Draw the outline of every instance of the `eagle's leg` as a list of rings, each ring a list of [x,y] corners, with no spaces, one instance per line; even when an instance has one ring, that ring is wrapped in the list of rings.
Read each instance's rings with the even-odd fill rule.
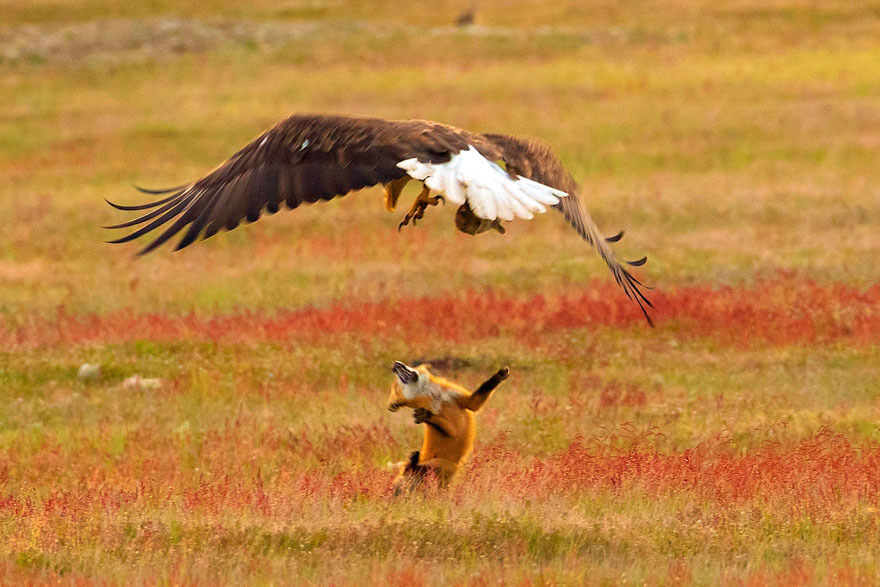
[[[423,218],[425,211],[428,206],[435,206],[442,202],[445,203],[445,199],[442,195],[430,196],[430,189],[426,184],[399,225],[398,229],[409,224],[410,220],[415,225],[417,220]]]
[[[389,212],[393,212],[395,210],[397,202],[403,189],[411,178],[405,174],[403,177],[392,181],[384,185],[384,203],[386,208]]]

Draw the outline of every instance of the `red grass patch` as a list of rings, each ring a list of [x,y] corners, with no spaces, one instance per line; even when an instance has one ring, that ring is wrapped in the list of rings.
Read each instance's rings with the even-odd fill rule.
[[[203,340],[232,343],[250,341],[299,341],[312,344],[327,336],[344,334],[368,341],[380,337],[402,337],[413,343],[437,338],[454,342],[509,334],[527,343],[539,342],[545,333],[559,330],[597,326],[626,327],[645,325],[639,311],[613,284],[601,283],[582,293],[549,298],[539,295],[523,298],[493,292],[444,295],[436,298],[406,299],[356,305],[339,303],[327,307],[270,313],[249,312],[213,317],[194,314],[180,317],[126,311],[107,315],[78,317],[59,312],[54,319],[33,319],[21,327],[0,326],[0,346],[7,348],[49,346],[88,342],[114,343],[137,340]],[[864,291],[844,284],[820,284],[805,278],[782,276],[758,282],[750,288],[696,286],[654,292],[655,318],[659,330],[673,330],[685,336],[711,336],[733,344],[748,344],[755,340],[776,345],[798,342],[820,343],[844,339],[864,343],[880,341],[880,283]]]
[[[647,395],[645,391],[635,384],[629,383],[624,384],[615,381],[611,381],[601,388],[599,396],[599,405],[603,408],[610,408],[623,406],[628,407],[635,407],[647,405]]]
[[[861,505],[880,506],[880,445],[872,443],[857,446],[827,428],[814,435],[792,444],[771,443],[745,454],[739,454],[725,442],[707,443],[681,453],[665,454],[651,448],[651,436],[634,434],[626,438],[576,440],[565,450],[525,466],[518,455],[500,446],[485,447],[475,456],[467,484],[467,492],[487,491],[499,481],[496,476],[499,469],[505,470],[505,485],[510,493],[516,493],[525,498],[535,495],[576,494],[581,492],[611,491],[615,493],[638,491],[657,496],[667,496],[682,492],[716,504],[734,506],[772,504],[777,512],[826,520]]]
[[[880,444],[855,445],[828,429],[794,443],[770,444],[742,455],[725,443],[706,443],[691,450],[666,454],[651,447],[651,441],[637,435],[625,443],[610,439],[576,440],[567,449],[540,459],[508,447],[504,442],[479,447],[466,469],[461,483],[450,489],[453,501],[470,501],[475,495],[520,500],[551,496],[574,496],[604,492],[623,495],[637,493],[656,497],[689,496],[695,506],[710,503],[739,512],[772,512],[794,518],[828,522],[865,509],[880,528]],[[244,429],[219,445],[202,448],[198,470],[186,466],[184,455],[155,436],[133,444],[120,459],[108,465],[106,456],[86,445],[64,452],[51,442],[24,461],[14,447],[0,453],[0,462],[8,472],[6,482],[20,488],[46,484],[52,487],[44,493],[0,491],[0,517],[57,516],[76,523],[99,511],[105,514],[128,509],[170,508],[185,512],[217,513],[236,510],[277,519],[294,519],[316,503],[336,504],[359,498],[378,500],[390,499],[393,471],[375,465],[372,458],[334,437],[325,437],[316,453],[322,454],[334,449],[349,457],[314,461],[303,447],[275,448],[259,442],[273,436],[270,432],[251,440]]]

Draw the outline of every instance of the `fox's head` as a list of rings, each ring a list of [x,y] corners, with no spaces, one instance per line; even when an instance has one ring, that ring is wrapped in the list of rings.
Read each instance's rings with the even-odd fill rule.
[[[394,378],[388,400],[388,411],[395,411],[402,407],[428,407],[432,401],[432,397],[426,386],[430,379],[427,367],[423,366],[412,368],[399,361],[395,361],[392,368]]]

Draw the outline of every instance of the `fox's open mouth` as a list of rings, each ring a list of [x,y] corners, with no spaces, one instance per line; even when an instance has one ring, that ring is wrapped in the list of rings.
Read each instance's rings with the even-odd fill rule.
[[[393,373],[405,384],[415,383],[418,379],[418,372],[409,368],[403,363],[399,361],[395,361],[392,368]]]

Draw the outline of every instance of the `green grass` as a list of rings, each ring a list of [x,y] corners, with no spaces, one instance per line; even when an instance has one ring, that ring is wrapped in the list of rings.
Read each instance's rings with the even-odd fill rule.
[[[43,340],[0,349],[0,574],[1,582],[222,583],[561,583],[618,584],[871,582],[877,573],[878,519],[875,464],[880,431],[879,345],[863,338],[731,342],[731,337],[690,334],[686,320],[648,327],[555,329],[538,338],[501,334],[451,341],[399,328],[369,341],[355,332],[329,335],[314,342],[230,335],[217,342],[192,334],[54,343],[54,316],[113,320],[124,312],[185,318],[256,312],[255,327],[276,311],[495,290],[517,298],[592,293],[594,280],[611,280],[603,264],[554,213],[476,238],[454,233],[450,209],[432,209],[418,227],[395,231],[401,215],[384,212],[379,189],[277,215],[175,253],[163,250],[135,259],[136,245],[104,245],[113,235],[99,226],[128,219],[102,201],[137,202],[132,184],[164,187],[197,178],[289,112],[306,111],[435,119],[474,130],[534,135],[552,144],[581,184],[584,198],[604,232],[627,231],[618,248],[625,258],[650,257],[640,274],[661,292],[694,285],[741,287],[783,273],[865,289],[878,283],[879,239],[880,13],[875,3],[731,2],[482,3],[476,30],[444,29],[467,3],[213,2],[190,7],[168,2],[37,1],[3,4],[5,33],[33,23],[50,29],[95,19],[170,17],[319,23],[323,32],[288,44],[224,43],[209,51],[176,55],[28,59],[0,63],[0,325],[7,333],[41,324]],[[513,374],[480,415],[477,449],[461,483],[449,491],[391,500],[386,462],[404,459],[420,440],[408,416],[384,411],[392,360],[435,359],[446,376],[471,386],[504,363]],[[125,389],[121,381],[134,374],[164,379],[160,390]],[[102,364],[102,378],[81,382],[76,371],[85,362]]]
[[[2,132],[3,190],[17,196],[0,202],[0,213],[13,221],[0,250],[18,287],[3,290],[0,306],[17,313],[39,288],[52,308],[60,302],[73,311],[100,311],[132,306],[159,310],[302,305],[339,297],[352,290],[367,296],[383,296],[409,273],[408,268],[438,248],[452,249],[420,272],[415,294],[466,285],[541,290],[580,281],[604,270],[589,255],[571,257],[580,245],[558,218],[547,217],[527,226],[512,226],[516,239],[465,239],[446,231],[449,211],[431,211],[447,219],[398,236],[388,231],[399,219],[381,212],[375,189],[340,201],[280,215],[173,256],[166,252],[131,262],[133,248],[100,245],[110,234],[97,226],[125,218],[103,204],[103,197],[125,202],[138,201],[129,184],[174,185],[203,173],[284,114],[295,111],[325,111],[433,118],[480,130],[503,130],[540,136],[554,144],[579,179],[594,213],[607,231],[629,230],[622,249],[633,257],[649,254],[648,279],[661,287],[680,282],[736,283],[766,269],[798,269],[820,279],[869,282],[878,244],[874,227],[878,216],[872,106],[880,89],[867,63],[880,57],[876,50],[844,53],[799,49],[769,56],[738,54],[725,61],[685,55],[668,67],[663,56],[634,52],[627,67],[617,67],[592,49],[577,57],[560,56],[548,63],[516,64],[528,88],[511,84],[512,59],[476,70],[454,63],[372,69],[345,63],[326,69],[281,64],[256,54],[227,53],[122,67],[99,73],[87,68],[35,68],[28,76],[18,70],[5,77],[3,107],[21,115]],[[242,249],[261,251],[238,285],[229,280]],[[315,266],[310,255],[289,254],[310,246],[310,235],[322,248],[310,252],[333,262]],[[142,274],[165,282],[165,287],[128,288]],[[475,258],[471,275],[460,276],[461,255]],[[346,251],[352,237],[361,243],[353,257]],[[211,268],[211,276],[194,276],[193,267]]]

